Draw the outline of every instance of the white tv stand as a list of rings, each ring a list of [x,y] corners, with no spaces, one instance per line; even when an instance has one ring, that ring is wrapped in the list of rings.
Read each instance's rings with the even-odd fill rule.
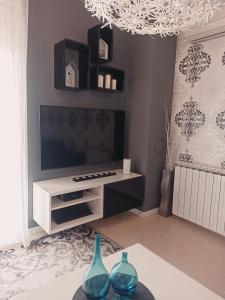
[[[50,234],[54,233],[105,217],[109,216],[112,207],[112,212],[117,207],[118,212],[126,210],[126,207],[133,208],[132,205],[134,205],[131,192],[129,185],[135,186],[135,179],[141,178],[144,179],[142,175],[134,173],[125,176],[120,169],[118,170],[110,170],[110,172],[116,172],[116,175],[79,182],[74,182],[73,180],[74,176],[60,178],[36,182],[33,183],[33,219],[41,226],[43,230]],[[82,203],[85,203],[91,211],[92,214],[57,225],[52,217],[52,212],[63,208],[77,205]],[[59,195],[70,193],[77,191],[84,191],[83,197],[65,202],[58,198]],[[138,182],[137,190],[133,193],[136,194],[141,202],[140,184]],[[121,205],[120,198],[124,193],[124,204]],[[85,176],[93,174],[98,174],[99,172],[82,175],[80,176]],[[122,187],[122,192],[118,192],[118,190]],[[130,197],[131,201],[129,204],[129,198]],[[107,199],[107,203],[103,204]],[[111,209],[108,205],[112,205]]]

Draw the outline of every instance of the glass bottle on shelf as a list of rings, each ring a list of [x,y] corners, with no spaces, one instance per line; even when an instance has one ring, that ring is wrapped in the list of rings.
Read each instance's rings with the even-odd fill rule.
[[[109,275],[102,261],[100,246],[100,242],[101,238],[100,234],[96,234],[95,241],[94,254],[93,259],[90,265],[83,278],[82,288],[86,296],[92,299],[101,299],[103,300],[107,294],[109,289],[110,283]]]
[[[136,270],[133,265],[131,265],[128,261],[128,254],[127,252],[123,252],[121,261],[114,266],[110,274],[110,282],[113,289],[117,294],[125,296],[130,296],[135,290],[136,286],[138,282],[138,278]]]

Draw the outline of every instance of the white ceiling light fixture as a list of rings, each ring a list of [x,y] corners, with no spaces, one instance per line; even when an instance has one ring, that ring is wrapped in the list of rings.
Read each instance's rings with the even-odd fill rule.
[[[218,10],[221,5],[223,5],[225,0],[83,0],[85,7],[94,16],[107,25],[114,25],[121,29],[132,33],[133,34],[150,35],[159,34],[162,36],[170,36],[176,34],[176,35],[183,31],[187,30],[196,24],[206,24],[208,20],[213,14],[215,10]]]

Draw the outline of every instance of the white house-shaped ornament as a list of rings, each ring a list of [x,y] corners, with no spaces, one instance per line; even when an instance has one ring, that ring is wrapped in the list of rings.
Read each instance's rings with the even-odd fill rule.
[[[103,59],[108,60],[108,45],[104,40],[100,38],[99,41],[99,58]]]
[[[75,87],[79,87],[79,70],[76,65],[73,61],[71,61],[66,65],[65,72],[65,83],[66,87],[70,87],[74,88]]]

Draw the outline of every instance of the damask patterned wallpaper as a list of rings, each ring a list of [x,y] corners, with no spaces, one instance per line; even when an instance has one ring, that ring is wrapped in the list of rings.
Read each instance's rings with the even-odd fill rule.
[[[174,146],[177,152],[177,161],[183,162],[187,162],[219,168],[225,168],[225,36],[198,44],[193,44],[187,40],[182,40],[178,41],[175,74],[173,103],[171,120],[172,124],[172,135],[174,138]]]

